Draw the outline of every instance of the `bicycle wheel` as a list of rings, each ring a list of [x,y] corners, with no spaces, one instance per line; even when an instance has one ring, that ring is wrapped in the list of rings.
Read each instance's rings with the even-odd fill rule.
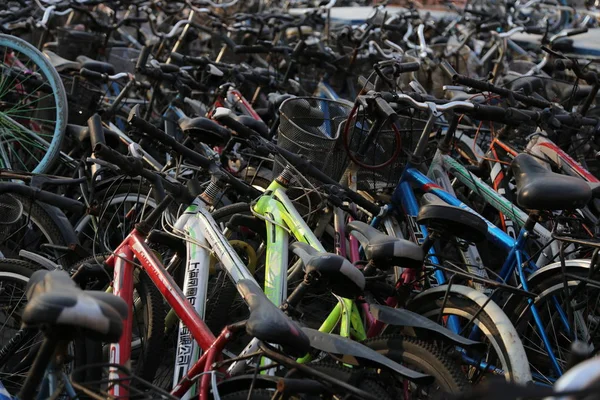
[[[133,330],[131,358],[132,362],[131,371],[135,376],[151,382],[155,375],[161,360],[161,343],[163,338],[165,317],[162,296],[146,273],[140,271],[139,275],[135,273],[134,288]],[[97,255],[83,260],[71,268],[74,272],[83,264],[103,264],[108,255]],[[107,362],[109,345],[107,344],[103,346],[105,360],[95,360],[95,362]],[[98,286],[103,286],[101,282]]]
[[[487,354],[480,360],[463,359],[463,364],[468,370],[468,378],[472,383],[484,377],[487,372],[504,376],[507,380],[519,383],[527,383],[532,379],[524,349],[512,324],[508,318],[494,302],[490,301],[486,304],[487,297],[483,294],[467,287],[453,285],[446,298],[447,287],[443,285],[425,291],[415,297],[408,307],[412,311],[436,321],[440,318],[444,320],[451,316],[457,319],[465,335],[469,335],[473,330],[473,326],[478,327],[477,338],[471,338],[488,344]],[[484,309],[480,307],[485,304]]]
[[[552,362],[547,348],[544,344],[540,334],[543,330],[549,339],[550,345],[561,371],[565,371],[571,350],[571,345],[575,339],[592,345],[595,350],[600,346],[600,332],[598,328],[600,319],[600,285],[587,282],[589,269],[589,262],[587,267],[567,267],[566,273],[568,277],[566,286],[559,268],[552,274],[547,274],[545,279],[536,280],[535,284],[529,287],[529,291],[537,294],[534,303],[539,315],[539,323],[537,323],[530,307],[524,299],[514,310],[515,325],[525,347],[535,380],[547,384],[553,384],[559,376],[552,366]],[[590,278],[598,282],[599,276]]]
[[[379,352],[387,357],[416,371],[431,375],[436,378],[434,384],[425,388],[420,388],[430,397],[438,398],[441,393],[452,394],[457,394],[463,392],[468,386],[468,382],[462,371],[460,371],[456,363],[447,358],[440,350],[432,344],[415,338],[407,337],[395,334],[390,334],[365,340],[361,343]]]
[[[0,168],[37,173],[48,173],[59,156],[67,122],[68,107],[65,89],[59,75],[46,57],[33,46],[18,37],[0,34],[0,94]]]
[[[59,249],[68,249],[70,245],[75,243],[76,239],[72,229],[67,219],[61,211],[51,206],[43,204],[20,195],[12,194],[23,206],[21,218],[11,227],[11,233],[0,242],[0,257],[11,258],[17,258],[20,250],[28,250],[42,255],[65,267],[73,264],[78,259],[75,254],[67,253]]]
[[[27,302],[25,290],[30,277],[39,268],[33,264],[21,260],[7,259],[0,259],[0,375],[2,382],[10,392],[15,393],[21,388],[44,338],[38,329],[32,328],[21,329],[21,314]],[[83,337],[78,336],[69,344],[68,351],[70,359],[64,366],[64,372],[68,374],[72,369],[92,362],[88,358],[94,351],[96,343]],[[95,371],[89,370],[85,377],[93,380],[95,376]]]

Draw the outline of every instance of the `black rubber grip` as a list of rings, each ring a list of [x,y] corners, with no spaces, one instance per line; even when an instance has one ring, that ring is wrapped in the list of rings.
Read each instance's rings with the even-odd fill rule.
[[[588,28],[587,27],[583,27],[581,28],[577,28],[569,30],[566,33],[568,37],[577,35],[582,34],[588,32]]]
[[[179,62],[183,62],[186,58],[184,55],[176,52],[172,52],[170,55],[170,58],[175,61]]]
[[[149,57],[151,53],[152,48],[148,46],[144,46],[141,51],[136,64],[135,69],[138,70],[143,69],[146,65]]]
[[[532,26],[528,27],[525,27],[524,31],[531,34],[544,34],[546,30],[546,28],[541,26]]]
[[[123,155],[113,149],[102,143],[99,143],[94,146],[93,151],[95,157],[110,163],[118,167],[127,175],[134,177],[142,176],[143,166],[142,160],[136,158]]]
[[[537,120],[537,116],[535,112],[529,112],[526,110],[520,110],[515,108],[511,108],[507,110],[506,120],[512,122],[521,123],[525,122],[529,122],[533,120]]]
[[[0,194],[8,193],[9,194],[19,194],[32,199],[41,201],[41,202],[55,206],[61,209],[76,212],[81,212],[85,210],[85,205],[79,201],[50,192],[27,186],[21,183],[1,182],[0,185]]]
[[[94,149],[98,143],[106,144],[105,136],[101,118],[98,114],[94,114],[93,116],[88,119],[87,123],[88,125],[91,144],[91,148]]]
[[[223,35],[219,35],[219,37],[230,49],[234,49],[237,46],[235,42],[225,34],[221,34]]]
[[[397,118],[397,114],[387,101],[380,97],[375,97],[375,101],[377,108],[381,114],[382,117],[386,119],[390,119],[393,123]]]
[[[213,118],[230,129],[237,133],[237,135],[245,139],[249,139],[253,137],[261,136],[259,133],[250,128],[238,121],[232,116],[227,114],[224,114],[219,116],[213,116]]]
[[[397,25],[383,24],[383,25],[381,28],[381,29],[395,32],[405,32],[406,30],[406,26],[404,25]]]
[[[212,162],[207,158],[176,141],[175,139],[153,125],[131,113],[128,119],[128,123],[147,135],[157,140],[166,146],[180,154],[195,164],[203,168],[209,168]]]
[[[270,49],[264,46],[258,45],[236,45],[233,49],[234,53],[239,54],[252,54],[269,53]]]
[[[492,92],[504,97],[512,97],[517,100],[531,106],[542,108],[546,108],[551,106],[550,102],[536,98],[520,94],[507,89],[498,87],[487,82],[481,81],[461,75],[455,75],[453,79],[453,83],[471,87],[478,90]]]
[[[475,111],[468,113],[477,119],[481,120],[497,122],[504,122],[506,115],[506,109],[500,107],[494,106],[480,105],[476,104],[474,110]]]
[[[94,71],[85,68],[81,68],[79,72],[80,76],[84,77],[85,78],[93,80],[97,80],[105,82],[108,81],[108,75]]]
[[[440,67],[446,76],[454,81],[456,76],[458,76],[457,72],[448,61],[444,60],[442,60],[440,64]]]
[[[396,72],[401,73],[418,71],[420,68],[420,63],[418,62],[406,62],[408,63],[404,63],[396,64],[395,66]]]

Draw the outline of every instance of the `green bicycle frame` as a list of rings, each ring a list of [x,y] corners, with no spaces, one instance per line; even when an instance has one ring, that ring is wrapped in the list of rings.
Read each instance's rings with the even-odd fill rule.
[[[274,180],[253,207],[254,211],[265,219],[267,230],[266,268],[265,281],[265,294],[276,306],[281,306],[287,297],[287,273],[288,259],[289,234],[293,235],[296,240],[306,243],[320,251],[326,251],[321,243],[300,215],[286,194],[287,187]],[[357,306],[352,299],[346,299],[338,298],[338,303],[320,327],[320,332],[331,333],[340,322],[340,335],[346,337],[353,337],[358,340],[366,340],[366,334],[361,316]]]

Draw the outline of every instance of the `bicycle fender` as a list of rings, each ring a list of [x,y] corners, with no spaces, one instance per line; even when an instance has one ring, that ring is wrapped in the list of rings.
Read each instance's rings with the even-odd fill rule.
[[[370,313],[378,320],[388,325],[403,327],[415,336],[420,337],[427,336],[432,336],[439,340],[447,341],[464,348],[478,352],[483,352],[488,347],[483,343],[474,341],[461,336],[455,333],[441,325],[429,319],[411,311],[404,309],[398,309],[382,305],[370,304]]]
[[[418,384],[422,384],[427,385],[433,383],[434,378],[432,376],[423,374],[412,370],[405,367],[388,358],[374,350],[360,343],[338,335],[325,333],[309,328],[302,328],[303,332],[307,335],[310,341],[310,345],[315,349],[337,356],[342,362],[353,365],[369,364],[392,371]]]
[[[505,372],[510,374],[513,382],[525,384],[532,381],[532,377],[528,359],[522,342],[513,324],[501,308],[494,302],[490,300],[485,294],[467,286],[457,285],[452,285],[450,292],[454,293],[467,298],[471,300],[479,306],[484,308],[486,312],[494,322],[502,340],[505,344],[507,349],[511,350],[508,355],[511,367],[511,371]],[[413,299],[413,302],[423,298],[423,301],[430,301],[425,297],[433,295],[438,298],[443,297],[448,290],[448,285],[441,285],[422,292]]]

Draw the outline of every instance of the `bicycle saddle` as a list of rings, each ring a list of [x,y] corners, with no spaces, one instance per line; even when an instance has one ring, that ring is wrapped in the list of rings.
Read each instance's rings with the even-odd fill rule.
[[[53,67],[59,72],[70,70],[77,70],[77,71],[81,68],[81,64],[79,62],[68,60],[60,56],[53,52],[48,50],[44,50],[44,54],[49,60]]]
[[[243,115],[239,115],[241,116],[236,116],[236,120],[249,128],[253,129],[254,131],[258,133],[263,137],[268,137],[269,133],[269,129],[267,125],[263,121],[257,120],[249,116]]]
[[[426,193],[423,197],[423,205],[418,214],[416,221],[420,224],[425,225],[430,229],[438,232],[442,232],[465,240],[471,242],[478,242],[485,239],[488,231],[487,223],[482,218],[467,210],[454,206],[448,204],[434,195]]]
[[[253,281],[247,279],[243,279],[237,282],[238,290],[250,309],[250,315],[246,323],[246,332],[251,336],[268,343],[275,344],[283,346],[285,352],[296,356],[304,356],[310,349],[310,341],[304,332],[276,306],[267,298],[261,288]]]
[[[227,143],[231,136],[231,132],[210,119],[202,117],[192,118],[184,117],[178,120],[179,126],[184,133],[194,136],[203,142],[211,146],[223,145]]]
[[[523,208],[535,210],[558,210],[579,208],[585,206],[590,200],[592,196],[592,190],[587,182],[579,178],[553,173],[542,166],[535,158],[530,155],[523,153],[514,158],[510,165],[516,181],[517,191],[517,204]]]
[[[302,261],[306,273],[317,272],[322,284],[330,288],[333,293],[339,296],[347,298],[354,298],[363,292],[365,285],[365,280],[364,276],[360,270],[345,258],[331,253],[321,252],[306,243],[296,242],[289,247]]]
[[[128,315],[128,306],[121,298],[105,292],[97,291],[83,291],[74,283],[66,272],[58,270],[53,271],[42,270],[34,272],[27,285],[26,294],[28,302],[23,311],[22,321],[29,326],[49,325],[83,329],[87,335],[102,341],[115,342],[119,340],[123,327],[123,321]]]
[[[347,226],[350,235],[354,236],[361,244],[365,252],[365,255],[368,260],[373,260],[378,268],[383,269],[388,269],[394,266],[399,266],[407,268],[420,268],[423,264],[424,257],[423,252],[420,246],[409,241],[384,234],[375,228],[365,223],[358,221],[352,221]]]
[[[81,68],[85,68],[92,71],[104,74],[113,75],[116,73],[115,69],[113,65],[107,62],[103,62],[92,59],[86,56],[81,55],[75,59],[81,64]]]

